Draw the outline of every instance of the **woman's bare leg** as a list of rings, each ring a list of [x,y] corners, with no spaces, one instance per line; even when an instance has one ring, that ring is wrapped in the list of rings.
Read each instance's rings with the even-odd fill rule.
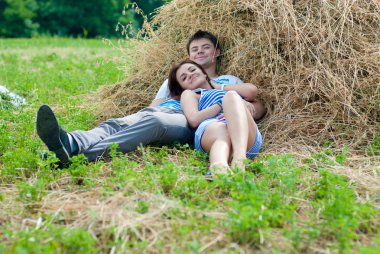
[[[208,125],[202,137],[201,142],[202,148],[207,152],[209,152],[210,164],[210,169],[215,171],[216,170],[221,173],[227,173],[229,169],[228,162],[231,152],[231,144],[226,124],[219,122],[215,122]]]
[[[224,115],[226,119],[228,132],[231,142],[233,151],[232,168],[237,167],[242,170],[245,170],[244,161],[246,157],[246,153],[250,147],[254,144],[256,135],[256,124],[248,111],[245,106],[241,98],[237,93],[233,91],[229,91],[224,98],[222,102],[223,105]]]

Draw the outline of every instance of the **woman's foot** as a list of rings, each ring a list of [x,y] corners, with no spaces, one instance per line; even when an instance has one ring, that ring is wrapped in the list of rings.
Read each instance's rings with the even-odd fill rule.
[[[241,159],[242,158],[236,159],[234,158],[231,163],[231,165],[232,169],[236,170],[240,172],[245,172],[245,164],[244,162],[245,158]]]
[[[210,168],[206,171],[205,176],[206,179],[208,180],[212,180],[213,177],[219,175],[224,175],[231,174],[233,173],[230,168],[227,164],[217,164],[215,165],[210,165]]]

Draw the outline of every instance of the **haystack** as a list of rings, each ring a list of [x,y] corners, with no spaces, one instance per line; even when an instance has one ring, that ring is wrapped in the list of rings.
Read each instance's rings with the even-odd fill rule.
[[[337,144],[348,144],[353,149],[364,151],[367,144],[380,129],[380,2],[376,0],[334,0],[330,1],[250,0],[174,0],[161,8],[151,23],[146,23],[138,39],[134,43],[138,44],[128,56],[132,59],[132,63],[126,67],[128,75],[124,82],[101,90],[103,101],[103,118],[126,115],[148,105],[165,79],[172,64],[186,57],[185,45],[188,37],[199,29],[211,31],[220,38],[223,49],[219,73],[237,75],[244,81],[256,84],[259,89],[259,96],[268,108],[268,115],[259,125],[266,139],[264,149],[271,151],[290,148],[294,151],[303,146],[318,147],[327,142]]]

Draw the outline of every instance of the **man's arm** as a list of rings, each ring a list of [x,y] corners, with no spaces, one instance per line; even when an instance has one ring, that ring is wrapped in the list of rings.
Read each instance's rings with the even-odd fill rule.
[[[161,98],[163,99],[154,99],[149,106],[150,107],[154,107],[158,106],[167,99]]]
[[[220,84],[215,83],[212,85],[216,88],[214,89],[219,89],[227,91],[235,91],[247,101],[249,101],[251,102],[255,100],[257,96],[257,87],[254,85],[250,83],[246,83],[238,85],[234,85]]]
[[[168,80],[165,80],[162,84],[159,90],[156,95],[155,99],[153,100],[149,106],[149,107],[153,107],[157,106],[167,99],[170,98],[170,92],[168,86]]]
[[[267,110],[262,102],[256,98],[252,103],[250,102],[245,102],[246,107],[249,111],[255,120],[259,120],[263,117],[264,117],[267,111]],[[244,82],[237,77],[232,75],[222,75],[215,79],[213,79],[217,82],[224,83],[230,85],[240,85],[244,83]]]

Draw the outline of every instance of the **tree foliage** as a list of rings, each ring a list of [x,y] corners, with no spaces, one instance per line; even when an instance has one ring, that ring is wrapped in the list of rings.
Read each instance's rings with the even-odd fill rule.
[[[95,0],[91,1],[83,0],[0,0],[0,37],[31,37],[37,35],[47,35],[91,37],[115,37],[121,34],[115,31],[117,23],[126,24],[131,24],[135,31],[142,25],[143,17],[134,10],[132,3],[136,3],[137,5],[149,19],[156,8],[167,2],[164,0],[139,0],[135,1],[129,0]],[[122,12],[125,7],[127,12]]]
[[[36,11],[38,7],[36,0],[5,0],[0,2],[0,36],[5,37],[17,37],[13,35],[17,35],[20,37],[28,37],[32,35],[38,28],[38,24],[32,21],[36,16]]]

